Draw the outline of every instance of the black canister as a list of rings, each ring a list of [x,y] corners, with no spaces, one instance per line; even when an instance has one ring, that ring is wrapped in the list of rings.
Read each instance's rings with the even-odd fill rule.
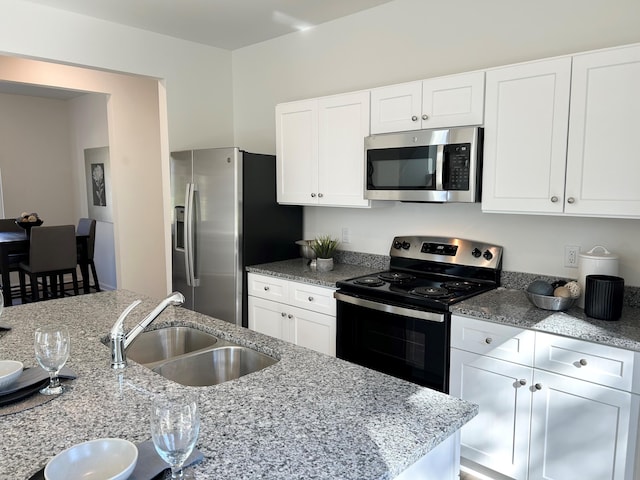
[[[616,276],[602,275],[587,275],[585,282],[586,286],[585,297],[585,305],[584,310],[586,315],[593,318],[604,320],[618,320],[621,316],[622,312],[624,288],[624,279]]]

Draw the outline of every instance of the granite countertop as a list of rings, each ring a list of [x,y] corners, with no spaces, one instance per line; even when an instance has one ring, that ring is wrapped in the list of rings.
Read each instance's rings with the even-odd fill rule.
[[[621,319],[616,321],[607,321],[594,319],[585,315],[584,310],[575,306],[565,312],[556,312],[539,309],[531,304],[523,290],[500,288],[472,298],[451,306],[452,313],[466,315],[498,323],[555,334],[625,349],[640,352],[640,308],[624,307]]]
[[[305,283],[313,284],[326,287],[335,288],[338,281],[371,274],[385,270],[385,266],[381,264],[377,265],[373,264],[369,266],[355,265],[343,263],[335,263],[333,271],[325,272],[320,272],[312,268],[308,263],[308,259],[298,258],[293,259],[257,265],[249,266],[246,269],[248,272],[272,276]]]
[[[478,413],[475,405],[383,374],[178,307],[168,307],[151,327],[156,328],[170,324],[192,326],[269,354],[279,359],[275,365],[233,381],[210,387],[185,387],[170,381],[133,362],[119,375],[109,367],[109,349],[103,342],[116,318],[135,299],[142,298],[144,302],[131,313],[125,326],[128,330],[159,302],[131,292],[122,291],[104,292],[5,308],[0,323],[13,328],[0,338],[0,358],[20,360],[28,367],[36,367],[33,351],[33,331],[41,323],[64,322],[71,330],[71,354],[67,365],[77,376],[67,392],[47,403],[22,412],[1,417],[0,428],[4,453],[0,458],[0,479],[26,479],[57,453],[79,442],[104,437],[118,437],[138,442],[150,439],[149,420],[150,401],[155,393],[166,390],[187,390],[197,392],[202,416],[202,426],[197,446],[206,459],[193,468],[199,480],[226,478],[241,479],[388,479],[396,476],[456,431]]]

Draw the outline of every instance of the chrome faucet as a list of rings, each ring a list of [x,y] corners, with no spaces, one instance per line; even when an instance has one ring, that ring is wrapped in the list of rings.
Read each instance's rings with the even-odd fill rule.
[[[180,305],[185,301],[185,297],[179,292],[173,292],[167,297],[153,310],[142,320],[126,334],[124,332],[124,320],[133,309],[142,302],[140,300],[136,300],[123,311],[113,326],[110,332],[111,360],[111,368],[116,369],[121,369],[125,368],[127,364],[125,351],[132,341],[141,333],[170,305]]]

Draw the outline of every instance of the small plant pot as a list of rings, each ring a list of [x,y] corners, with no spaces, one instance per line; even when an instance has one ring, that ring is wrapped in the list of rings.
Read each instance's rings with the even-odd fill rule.
[[[317,258],[316,261],[316,267],[317,271],[324,272],[330,271],[333,270],[334,266],[334,262],[333,258]]]

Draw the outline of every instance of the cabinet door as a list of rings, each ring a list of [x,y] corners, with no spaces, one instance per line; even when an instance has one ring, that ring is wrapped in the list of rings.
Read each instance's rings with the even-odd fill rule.
[[[564,212],[576,214],[623,217],[640,217],[640,189],[637,182],[640,177],[640,165],[636,138],[640,129],[640,46],[634,46],[574,56],[573,62],[567,172],[567,201],[572,198],[574,203],[566,203]]]
[[[486,72],[486,93],[482,209],[488,212],[559,213],[563,212],[571,66],[571,57],[529,63],[491,70]]]
[[[450,375],[450,394],[479,405],[479,414],[461,429],[461,449],[462,463],[474,467],[467,460],[515,479],[526,479],[529,442],[529,424],[531,400],[530,387],[533,369],[531,368],[451,348]]]
[[[276,105],[277,202],[287,204],[318,204],[317,196],[318,128],[317,99]]]
[[[638,420],[638,401],[635,395],[586,382],[536,370],[534,376],[534,386],[531,427],[532,433],[529,468],[529,480],[564,480],[569,479],[592,480],[633,480],[633,460]]]
[[[422,117],[421,128],[425,129],[430,128],[453,127],[471,125],[482,125],[484,116],[484,72],[474,72],[470,73],[436,78],[423,81],[422,92]]]
[[[336,353],[336,317],[327,315],[307,310],[291,307],[294,317],[294,337],[292,341],[296,344],[335,357]]]
[[[318,189],[319,204],[324,205],[359,206],[369,206],[369,201],[364,198],[365,163],[364,158],[364,139],[369,133],[369,92],[358,92],[354,93],[318,99],[319,126]]]
[[[421,128],[422,81],[414,82],[377,88],[371,91],[371,134],[416,130]]]
[[[292,341],[292,329],[293,315],[290,319],[287,312],[291,308],[287,305],[260,298],[249,296],[248,300],[249,316],[248,314],[249,329],[286,341]]]

